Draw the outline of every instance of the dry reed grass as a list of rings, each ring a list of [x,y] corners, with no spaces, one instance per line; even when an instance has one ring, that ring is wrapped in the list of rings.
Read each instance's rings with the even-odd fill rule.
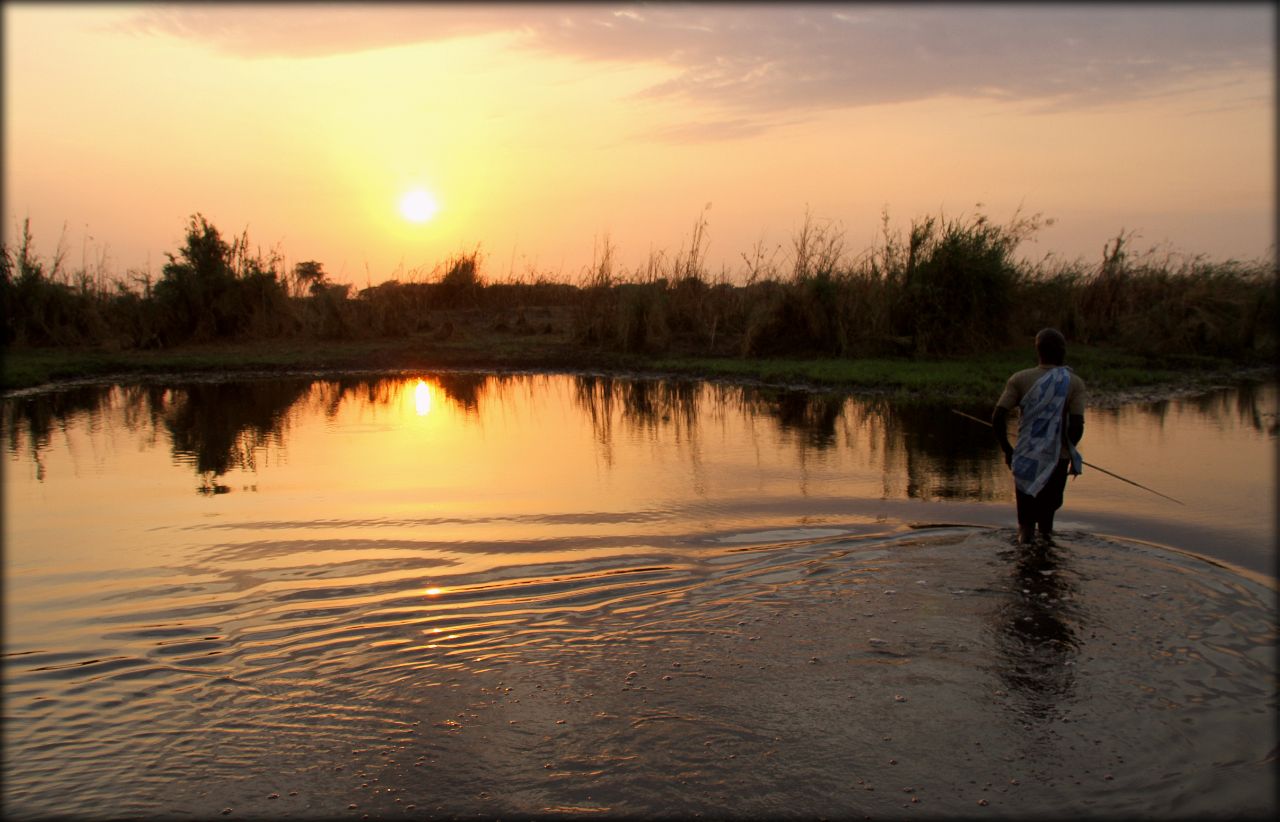
[[[556,330],[535,321],[549,306],[568,309],[569,337],[582,348],[631,354],[734,357],[827,356],[850,358],[889,356],[949,357],[996,349],[1027,339],[1043,326],[1058,326],[1071,340],[1145,354],[1257,359],[1276,355],[1277,272],[1274,261],[1226,262],[1131,251],[1132,236],[1122,233],[1106,244],[1101,262],[1021,262],[1014,252],[1046,222],[1038,214],[997,225],[984,216],[914,219],[905,232],[893,230],[886,213],[879,244],[856,257],[849,255],[842,227],[806,216],[787,249],[759,244],[741,256],[745,267],[736,284],[726,269],[713,273],[707,269],[708,221],[705,209],[676,255],[655,251],[633,272],[618,267],[616,248],[607,235],[597,242],[592,263],[573,284],[533,272],[486,282],[480,248],[451,256],[433,270],[359,290],[329,281],[320,264],[309,260],[286,273],[279,253],[251,252],[246,233],[227,242],[200,214],[190,218],[184,247],[169,257],[159,280],[130,271],[126,282],[112,280],[103,260],[70,273],[62,241],[49,262],[37,258],[29,224],[24,223],[17,248],[4,247],[0,285],[5,345],[20,347],[96,346],[117,349],[164,347],[207,340],[293,338],[350,339],[444,333],[442,316],[464,313],[487,320],[490,327],[530,334]]]

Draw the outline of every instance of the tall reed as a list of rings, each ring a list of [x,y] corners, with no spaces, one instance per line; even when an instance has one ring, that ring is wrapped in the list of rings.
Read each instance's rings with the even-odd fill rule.
[[[555,331],[546,311],[555,306],[567,320],[559,330],[583,349],[621,353],[733,356],[948,357],[1001,348],[1028,339],[1043,326],[1057,326],[1073,341],[1162,356],[1262,359],[1276,355],[1277,273],[1274,261],[1223,262],[1131,251],[1132,236],[1122,232],[1105,246],[1101,261],[1021,261],[1015,251],[1049,221],[1017,214],[1003,226],[981,214],[951,218],[941,215],[913,219],[905,231],[892,228],[885,212],[880,240],[861,255],[850,255],[842,226],[806,215],[786,247],[758,244],[742,257],[744,268],[735,279],[725,267],[713,273],[706,264],[710,228],[705,208],[675,255],[654,249],[636,270],[623,270],[608,235],[597,241],[592,263],[573,284],[530,271],[522,277],[488,281],[480,248],[450,256],[430,271],[359,290],[330,281],[321,264],[309,259],[285,273],[280,253],[251,251],[247,231],[229,241],[199,213],[189,219],[183,245],[165,264],[160,279],[130,271],[127,281],[114,281],[98,269],[68,272],[63,241],[48,262],[37,257],[29,223],[23,223],[16,248],[5,245],[0,261],[0,307],[4,313],[3,343],[12,347],[57,346],[162,347],[188,342],[289,337],[338,339],[425,334],[444,340],[456,323],[482,321],[495,330],[531,334]],[[534,309],[544,320],[529,322]]]

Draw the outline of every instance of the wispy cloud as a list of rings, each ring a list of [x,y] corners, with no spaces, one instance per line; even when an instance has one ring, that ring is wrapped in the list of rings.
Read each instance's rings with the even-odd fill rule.
[[[535,38],[540,31],[584,10],[582,6],[559,7],[533,4],[497,4],[479,3],[457,6],[439,4],[318,3],[284,4],[261,3],[193,4],[149,6],[110,27],[119,32],[176,37],[203,44],[219,52],[247,58],[299,57],[304,58],[348,54],[390,47],[496,33],[525,34]]]
[[[761,134],[779,126],[780,122],[758,118],[733,118],[735,119],[697,120],[678,124],[655,127],[639,136],[661,142],[678,143],[697,143],[748,138]]]
[[[182,37],[234,55],[313,57],[486,34],[506,33],[521,48],[588,61],[634,62],[667,66],[673,77],[642,92],[643,98],[686,101],[712,112],[703,123],[666,130],[670,139],[727,138],[758,133],[780,119],[818,110],[910,101],[949,95],[1035,103],[1060,108],[1139,100],[1196,84],[1221,83],[1228,74],[1271,77],[1275,66],[1274,7],[1269,4],[1071,5],[1048,4],[940,5],[676,5],[490,5],[467,6],[334,4],[290,6],[259,5],[148,7],[124,24],[131,31]]]

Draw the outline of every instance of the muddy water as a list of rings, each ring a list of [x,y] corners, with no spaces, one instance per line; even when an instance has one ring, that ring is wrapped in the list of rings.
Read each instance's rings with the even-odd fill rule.
[[[1275,386],[1248,386],[1183,401],[1090,412],[1085,458],[1188,502],[1180,507],[1091,473],[1072,481],[1056,547],[1029,553],[1011,547],[1011,488],[982,431],[943,410],[726,386],[583,377],[446,375],[88,387],[6,400],[4,802],[9,814],[320,817],[565,814],[791,816],[837,815],[1200,815],[1274,811],[1276,730],[1273,482]]]

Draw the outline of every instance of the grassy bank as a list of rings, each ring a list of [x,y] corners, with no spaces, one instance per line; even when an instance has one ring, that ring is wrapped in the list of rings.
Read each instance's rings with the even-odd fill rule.
[[[192,216],[183,247],[169,258],[159,279],[131,273],[129,282],[113,281],[102,272],[67,272],[64,253],[40,260],[26,224],[19,245],[0,256],[5,390],[61,380],[178,372],[341,369],[517,368],[646,371],[961,398],[990,397],[1012,370],[1030,364],[1030,340],[1041,327],[1056,326],[1069,338],[1072,362],[1098,392],[1199,380],[1273,360],[1277,353],[1277,276],[1274,261],[1222,262],[1132,252],[1123,233],[1107,244],[1101,262],[1019,261],[1013,251],[1041,225],[1038,216],[997,226],[984,217],[915,219],[905,233],[884,228],[883,241],[860,255],[847,255],[841,230],[806,218],[786,259],[756,249],[736,276],[706,270],[706,220],[697,221],[688,244],[672,257],[657,251],[634,272],[616,267],[608,240],[576,285],[535,275],[499,282],[486,281],[479,252],[455,255],[415,282],[388,281],[352,294],[352,286],[333,283],[316,260],[285,268],[277,256],[250,255],[247,235],[227,241],[203,217]]]
[[[393,339],[276,343],[219,343],[150,351],[110,351],[72,348],[12,350],[5,352],[2,382],[5,391],[69,381],[163,376],[173,374],[240,374],[272,372],[368,370],[407,371],[453,368],[561,370],[603,370],[626,373],[649,373],[892,394],[901,397],[978,402],[994,400],[1011,372],[1035,364],[1029,345],[960,358],[761,358],[670,356],[657,357],[592,350],[557,335],[530,337],[490,330],[476,330],[443,342],[422,334]],[[1242,373],[1241,362],[1207,357],[1168,357],[1159,359],[1091,346],[1072,346],[1068,363],[1087,380],[1094,396],[1212,384]],[[1255,363],[1253,372],[1265,370]]]

